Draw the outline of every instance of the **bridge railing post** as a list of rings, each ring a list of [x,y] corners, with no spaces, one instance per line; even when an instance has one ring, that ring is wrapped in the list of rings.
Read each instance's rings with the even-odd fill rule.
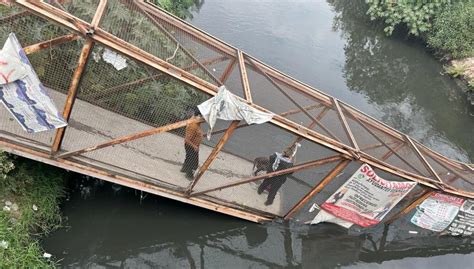
[[[82,49],[81,53],[78,60],[78,64],[76,69],[74,72],[70,86],[68,90],[68,94],[66,100],[65,106],[63,112],[63,116],[66,121],[69,122],[74,103],[76,99],[79,86],[90,55],[95,43],[94,43],[93,39],[87,37],[86,42]],[[91,23],[91,31],[97,28],[102,18],[107,4],[107,0],[100,0],[99,4],[97,8],[94,16]],[[59,151],[65,134],[66,126],[61,128],[57,129],[55,135],[51,150],[52,154],[53,154]]]

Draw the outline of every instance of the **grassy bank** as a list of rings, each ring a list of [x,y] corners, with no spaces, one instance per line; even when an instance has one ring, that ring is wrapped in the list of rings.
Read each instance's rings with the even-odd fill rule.
[[[65,172],[58,169],[32,161],[24,159],[14,159],[14,170],[2,168],[11,167],[11,159],[5,159],[4,154],[0,152],[0,268],[54,268],[55,264],[52,259],[43,257],[44,252],[39,243],[38,239],[58,226],[61,222],[59,203],[64,194]]]

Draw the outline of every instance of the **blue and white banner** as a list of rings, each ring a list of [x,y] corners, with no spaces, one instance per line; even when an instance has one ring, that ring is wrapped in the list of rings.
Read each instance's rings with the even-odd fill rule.
[[[16,37],[15,34],[11,33],[5,43],[3,48],[0,52],[1,58],[0,65],[2,65],[0,71],[7,70],[0,75],[4,79],[0,80],[0,100],[15,118],[25,131],[29,133],[33,133],[50,130],[63,127],[67,125],[67,123],[59,112],[43,85],[39,79]]]

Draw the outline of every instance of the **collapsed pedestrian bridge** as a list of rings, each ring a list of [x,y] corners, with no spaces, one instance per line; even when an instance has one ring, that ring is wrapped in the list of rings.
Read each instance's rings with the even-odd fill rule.
[[[46,1],[16,0],[11,7],[1,6],[0,36],[4,42],[10,33],[15,33],[36,72],[69,125],[52,132],[28,133],[21,128],[5,108],[0,107],[0,148],[11,153],[119,184],[255,222],[283,219],[306,221],[315,216],[307,211],[314,203],[321,204],[363,164],[368,164],[384,179],[395,181],[413,181],[419,184],[386,216],[385,221],[390,221],[407,213],[431,193],[439,191],[466,198],[474,198],[474,166],[447,158],[351,106],[273,68],[255,58],[175,17],[146,1],[137,0],[65,1],[56,0]],[[189,180],[180,171],[184,158],[184,127],[191,122],[203,120],[189,117],[188,110],[216,95],[222,85],[248,105],[259,111],[275,113],[270,122],[252,126],[238,121],[217,121],[210,140],[205,140],[199,151],[200,166],[193,179]],[[297,143],[301,144],[293,167],[268,174],[253,175],[253,160],[282,150]],[[271,206],[264,205],[265,197],[257,194],[258,184],[266,178],[286,173],[291,174]]]

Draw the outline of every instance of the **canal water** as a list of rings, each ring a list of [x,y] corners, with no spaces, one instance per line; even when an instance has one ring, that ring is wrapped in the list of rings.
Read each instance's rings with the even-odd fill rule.
[[[398,223],[405,228],[383,227],[364,233],[360,233],[325,224],[309,227],[292,224],[275,224],[257,225],[186,205],[84,177],[77,176],[77,180],[71,183],[72,192],[64,204],[65,228],[51,234],[43,243],[45,250],[61,260],[61,266],[68,268],[339,268],[472,268],[474,263],[474,242],[470,239],[458,239],[430,236],[407,223]],[[284,72],[340,99],[406,133],[435,150],[454,159],[470,162],[474,161],[474,111],[469,107],[464,94],[456,83],[444,75],[442,67],[419,42],[412,40],[400,32],[389,38],[385,37],[381,26],[366,19],[363,1],[320,0],[204,0],[189,20],[193,24]]]

